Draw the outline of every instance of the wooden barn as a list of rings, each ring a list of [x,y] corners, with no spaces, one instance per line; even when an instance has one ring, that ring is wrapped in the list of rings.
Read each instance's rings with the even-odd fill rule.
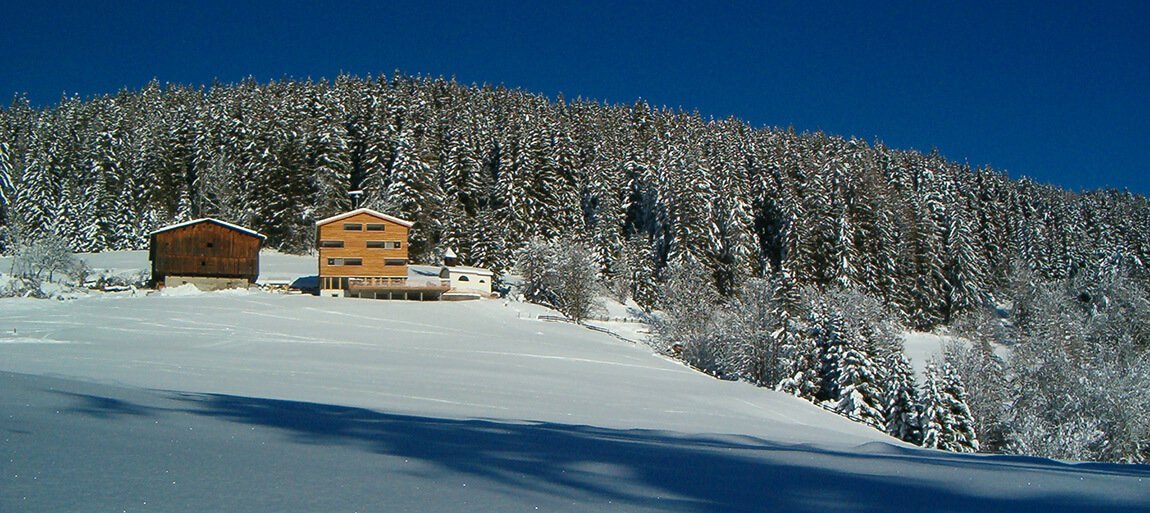
[[[408,267],[408,237],[412,222],[365,208],[352,211],[317,221],[317,238],[319,287],[322,295],[396,299],[436,299],[449,288],[439,279],[421,277],[409,280]]]
[[[204,218],[168,226],[150,233],[149,259],[152,263],[152,281],[155,286],[177,286],[190,283],[203,290],[217,290],[227,288],[245,288],[257,280],[259,273],[259,251],[266,237],[254,231],[216,219]]]

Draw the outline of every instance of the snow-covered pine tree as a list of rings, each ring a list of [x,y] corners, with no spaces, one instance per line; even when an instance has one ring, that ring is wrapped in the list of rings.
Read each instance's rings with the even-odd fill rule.
[[[979,448],[979,443],[975,427],[975,422],[968,403],[968,397],[961,378],[950,365],[944,362],[942,367],[943,377],[943,385],[942,390],[952,421],[950,429],[951,433],[952,452],[977,452]]]
[[[950,210],[950,223],[946,230],[944,243],[949,258],[944,268],[945,286],[944,321],[948,322],[956,315],[981,306],[985,303],[985,284],[986,264],[982,261],[974,245],[966,210],[961,204]]]
[[[967,401],[975,423],[975,431],[978,435],[981,452],[1000,452],[1005,444],[1004,432],[1005,406],[1009,401],[1005,364],[993,351],[992,344],[1003,344],[1006,339],[1005,329],[994,315],[983,309],[968,313],[959,326],[963,337],[970,342],[960,341],[948,343],[944,352],[944,359],[961,379],[969,396]]]
[[[725,310],[728,314],[722,322],[733,346],[733,355],[732,367],[734,372],[744,379],[760,386],[772,386],[787,376],[781,346],[771,334],[781,326],[777,308],[773,303],[774,287],[772,283],[766,280],[756,278],[747,281]]]
[[[313,217],[325,217],[349,210],[352,205],[352,199],[348,193],[353,190],[352,176],[353,172],[348,144],[347,124],[341,115],[344,110],[339,97],[334,90],[329,89],[313,93],[312,103],[313,111],[309,113],[313,121],[309,123],[307,137],[309,150],[308,165],[312,170],[313,189],[316,197],[305,208]]]
[[[941,370],[933,363],[928,366],[924,374],[923,390],[920,396],[922,417],[920,422],[922,429],[922,446],[954,452],[977,452],[979,445],[972,416],[966,401],[966,393],[961,380],[949,365],[943,362]]]
[[[915,384],[914,374],[909,362],[901,352],[891,352],[886,356],[884,363],[886,378],[884,385],[884,393],[885,403],[883,413],[886,422],[885,429],[888,434],[909,443],[918,444],[922,443],[922,428],[920,424],[919,400]]]
[[[920,416],[919,425],[921,429],[921,447],[949,450],[948,432],[951,421],[945,399],[942,394],[942,385],[937,366],[932,362],[926,368],[923,374],[923,380],[922,389],[918,396]]]
[[[5,254],[10,243],[9,238],[8,228],[11,223],[11,217],[10,210],[12,201],[15,197],[15,187],[13,177],[14,172],[10,147],[6,142],[0,140],[0,254]]]
[[[878,429],[885,429],[887,423],[884,412],[885,402],[879,368],[861,348],[853,344],[845,344],[841,346],[841,355],[838,360],[837,382],[835,387],[838,393],[837,399],[831,399],[831,408],[839,414]]]
[[[779,345],[786,375],[776,386],[777,390],[814,402],[822,384],[822,378],[820,374],[819,351],[815,335],[819,333],[817,326],[821,321],[822,310],[813,302],[821,297],[811,288],[799,289],[784,266],[783,272],[775,279],[773,301],[778,309],[780,324],[771,334],[772,339]]]

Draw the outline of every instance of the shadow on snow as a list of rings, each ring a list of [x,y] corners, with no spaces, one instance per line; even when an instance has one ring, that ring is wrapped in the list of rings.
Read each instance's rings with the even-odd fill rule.
[[[1144,466],[1072,465],[1036,458],[969,456],[917,450],[878,443],[861,445],[856,452],[838,452],[810,446],[778,446],[756,438],[727,436],[691,436],[651,430],[622,430],[552,423],[444,419],[383,413],[366,409],[301,402],[222,395],[180,393],[175,398],[188,404],[189,413],[282,430],[294,443],[351,446],[373,453],[422,460],[440,469],[492,480],[514,489],[526,489],[555,496],[588,497],[676,511],[892,511],[950,511],[1013,512],[1024,506],[1048,512],[1094,509],[1112,511],[1145,511],[1150,495],[1143,488],[1134,499],[1108,497],[1100,493],[1068,492],[1063,485],[1076,485],[1085,476],[1113,476],[1141,489],[1138,479],[1150,477],[1150,468]],[[1009,483],[1033,480],[1045,482],[1037,493],[1009,491]],[[98,401],[86,409],[139,413],[134,408]],[[972,490],[965,480],[971,476],[992,487],[992,492]]]

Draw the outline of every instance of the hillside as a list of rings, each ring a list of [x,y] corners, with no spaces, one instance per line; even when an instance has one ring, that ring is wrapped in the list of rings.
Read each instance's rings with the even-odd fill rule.
[[[270,246],[291,253],[311,248],[313,221],[350,209],[349,190],[363,190],[362,205],[416,222],[409,246],[415,262],[424,262],[450,247],[467,263],[504,271],[531,238],[573,240],[592,249],[601,274],[646,307],[657,302],[659,279],[674,263],[695,262],[720,294],[730,297],[751,277],[775,277],[787,271],[802,285],[851,288],[880,299],[913,328],[932,328],[1012,293],[1023,270],[1043,280],[1061,280],[1087,270],[1133,261],[1142,282],[1150,256],[1150,209],[1144,197],[1116,191],[1072,192],[925,154],[847,137],[750,126],[736,119],[716,120],[647,104],[607,105],[591,100],[555,100],[529,92],[408,76],[365,78],[344,75],[330,81],[243,82],[202,87],[150,84],[142,89],[36,109],[19,100],[0,111],[0,254],[42,238],[64,241],[72,251],[144,249],[149,231],[165,224],[211,215],[264,233]]]
[[[715,380],[637,346],[572,325],[539,321],[540,307],[497,301],[457,303],[408,303],[238,292],[205,294],[171,291],[157,295],[102,295],[71,301],[0,299],[0,409],[4,429],[0,457],[0,510],[5,511],[456,511],[890,511],[893,503],[908,511],[1083,511],[1141,511],[1150,506],[1149,472],[1144,466],[1072,465],[1032,458],[957,455],[914,448],[791,397],[737,382]],[[289,266],[307,267],[305,259],[269,258],[267,275],[290,274]],[[92,255],[94,268],[106,257],[131,266],[132,255]]]

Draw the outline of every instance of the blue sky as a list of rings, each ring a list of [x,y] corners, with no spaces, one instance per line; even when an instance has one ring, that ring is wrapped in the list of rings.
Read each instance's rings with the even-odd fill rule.
[[[1150,194],[1150,169],[1142,153],[1150,136],[1150,2],[847,2],[719,2],[645,1],[525,2],[355,1],[298,2],[126,1],[102,2],[4,2],[0,16],[0,99],[24,92],[35,105],[52,105],[65,93],[85,97],[141,87],[150,80],[190,84],[231,83],[250,75],[257,79],[333,77],[341,71],[361,75],[393,72],[456,77],[460,82],[501,84],[540,93],[627,103],[642,97],[655,106],[680,107],[718,118],[734,116],[757,126],[778,126],[879,140],[894,148],[937,149],[948,158],[1078,190],[1111,187]]]

